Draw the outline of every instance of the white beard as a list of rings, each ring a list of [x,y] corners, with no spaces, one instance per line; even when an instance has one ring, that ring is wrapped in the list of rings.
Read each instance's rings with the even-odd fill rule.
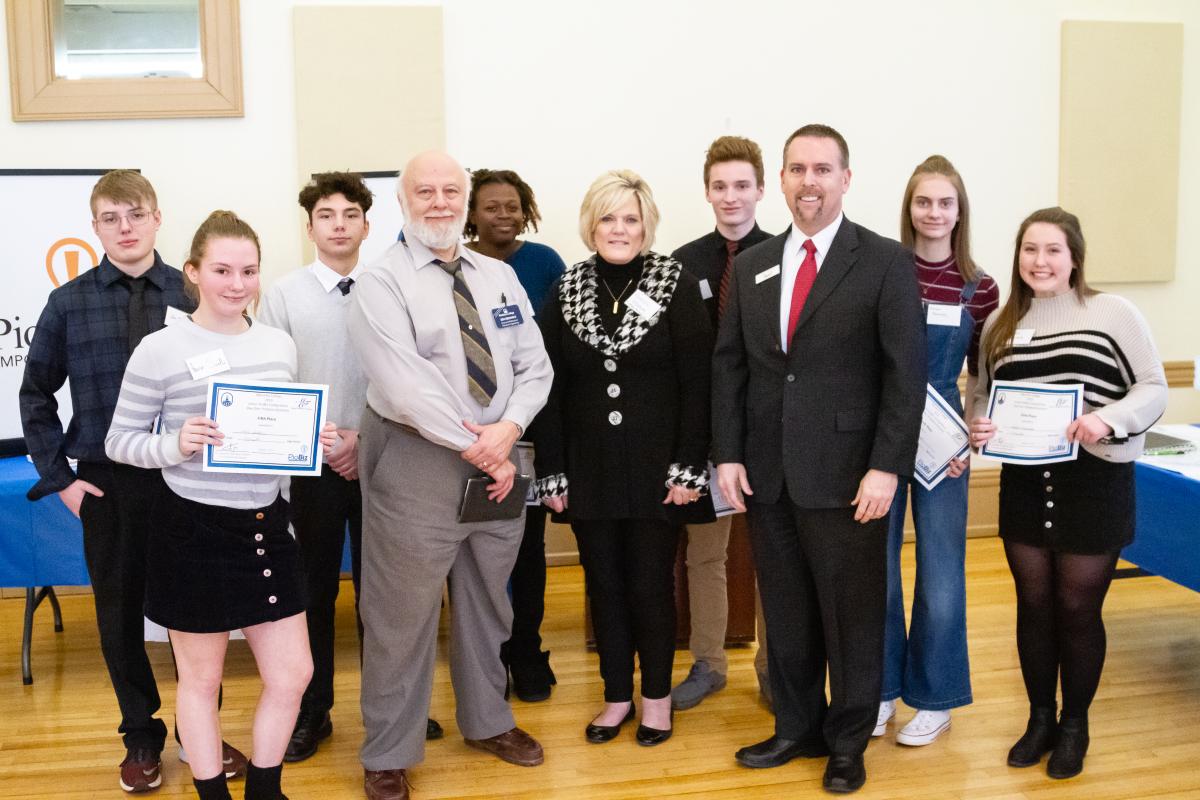
[[[409,235],[431,250],[442,250],[455,246],[461,239],[465,224],[466,214],[460,217],[450,218],[440,224],[428,224],[418,219],[410,219],[406,221],[405,227]]]

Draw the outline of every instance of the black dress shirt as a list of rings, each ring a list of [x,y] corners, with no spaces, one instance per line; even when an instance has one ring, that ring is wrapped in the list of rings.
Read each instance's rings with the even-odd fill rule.
[[[682,246],[672,253],[672,257],[681,262],[684,268],[698,280],[706,280],[711,294],[705,301],[715,332],[718,322],[718,300],[720,281],[727,262],[726,240],[719,231],[715,230]],[[771,235],[761,230],[757,224],[738,242],[737,255],[761,242],[771,238]]]
[[[68,487],[76,478],[68,463],[68,457],[90,462],[108,463],[104,444],[130,354],[128,315],[130,290],[121,271],[105,256],[99,265],[52,292],[41,315],[27,355],[20,395],[20,408],[25,443],[40,477],[27,496],[33,501]],[[144,296],[149,333],[163,328],[167,305],[190,313],[196,305],[184,292],[182,272],[165,264],[156,251],[154,265],[144,273],[146,284]],[[73,417],[64,434],[55,394],[69,378]]]

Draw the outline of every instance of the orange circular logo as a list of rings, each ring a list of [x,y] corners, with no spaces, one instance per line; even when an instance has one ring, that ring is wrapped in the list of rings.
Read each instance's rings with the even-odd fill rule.
[[[80,274],[80,254],[86,254],[90,261],[84,269],[93,268],[99,265],[99,259],[95,251],[89,243],[79,238],[68,237],[59,240],[52,245],[46,255],[46,270],[53,284],[57,288],[75,278]],[[61,250],[63,258],[55,260]]]

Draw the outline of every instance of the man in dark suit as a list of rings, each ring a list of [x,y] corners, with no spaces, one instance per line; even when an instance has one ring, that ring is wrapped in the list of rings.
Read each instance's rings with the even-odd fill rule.
[[[898,244],[845,219],[841,204],[851,178],[847,144],[837,130],[810,124],[794,132],[785,143],[781,185],[794,219],[789,230],[738,255],[713,360],[714,459],[721,490],[740,508],[747,506],[769,641],[769,669],[776,714],[775,736],[737,752],[738,761],[748,767],[776,767],[794,758],[830,755],[823,780],[827,791],[852,792],[865,783],[864,752],[874,725],[881,680],[884,623],[887,516],[899,475],[911,474],[924,403],[926,372],[922,311],[911,255]],[[827,701],[824,688],[827,667],[832,693]]]

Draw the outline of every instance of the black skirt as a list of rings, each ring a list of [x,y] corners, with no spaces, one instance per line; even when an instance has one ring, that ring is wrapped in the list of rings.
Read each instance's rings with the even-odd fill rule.
[[[151,531],[147,551],[147,582],[145,614],[150,620],[170,630],[195,633],[225,632],[288,617],[304,611],[307,603],[298,544],[288,530],[289,504],[280,496],[269,506],[256,509],[234,509],[204,504],[180,497],[164,485],[151,513]]]
[[[1093,555],[1117,553],[1133,540],[1135,521],[1135,487],[1133,462],[1111,463],[1080,449],[1077,461],[1032,466],[1003,464],[1001,474],[999,510],[999,532],[1002,539],[1070,554]]]

